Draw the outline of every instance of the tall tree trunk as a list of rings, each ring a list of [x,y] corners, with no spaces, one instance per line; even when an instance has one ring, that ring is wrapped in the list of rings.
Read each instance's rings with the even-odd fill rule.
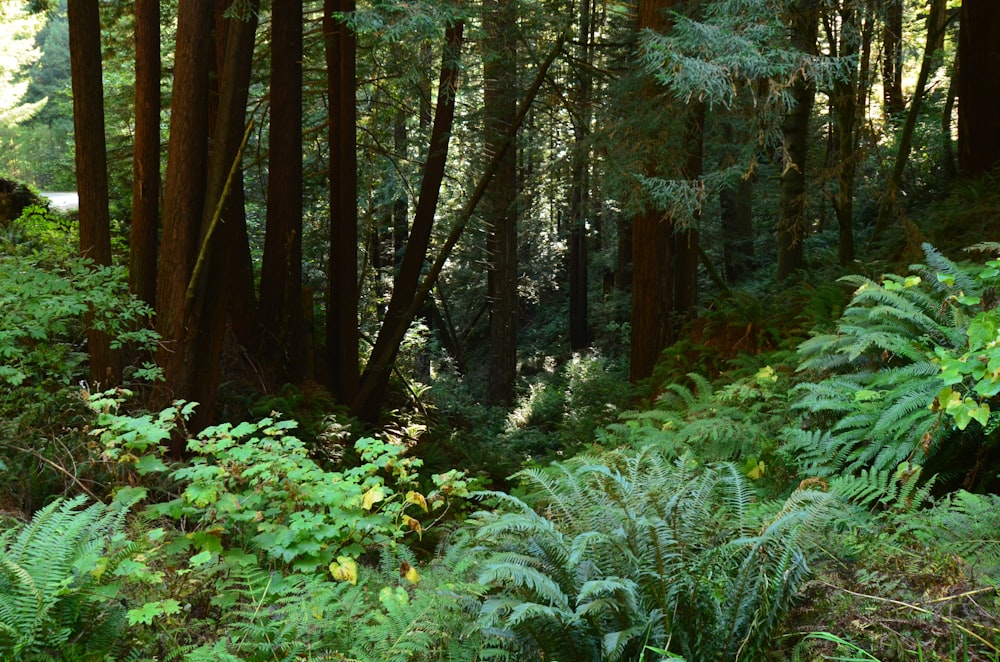
[[[129,278],[131,292],[150,305],[155,305],[157,262],[157,242],[159,221],[160,159],[160,110],[161,104],[160,81],[160,8],[158,0],[137,0],[135,4],[135,117],[132,205],[130,237]]]
[[[963,0],[960,15],[959,52],[960,66],[958,88],[959,107],[958,112],[958,155],[959,171],[962,176],[975,177],[991,171],[1000,160],[1000,117],[996,105],[996,93],[1000,86],[1000,4],[994,0]]]
[[[69,0],[68,13],[73,101],[76,176],[79,195],[79,234],[81,254],[93,260],[96,265],[110,265],[112,260],[110,238],[110,220],[108,204],[108,180],[106,159],[100,16],[98,3],[85,0]],[[107,335],[93,328],[88,330],[89,374],[95,389],[99,383],[106,387],[118,381],[118,365]]]
[[[854,259],[853,210],[854,185],[858,142],[855,128],[858,115],[856,104],[858,97],[859,76],[857,68],[852,67],[847,78],[838,78],[834,81],[831,99],[833,114],[833,134],[837,160],[835,167],[838,185],[833,204],[838,223],[838,257],[840,265],[845,266]],[[840,17],[838,38],[829,40],[837,46],[836,56],[847,57],[860,51],[861,43],[861,15],[857,0],[842,0],[839,10]]]
[[[518,321],[519,309],[517,291],[518,265],[518,223],[516,165],[516,149],[507,149],[501,159],[488,191],[487,232],[488,286],[490,346],[486,401],[491,404],[508,405],[513,401],[516,372]],[[493,155],[499,150],[515,120],[517,105],[516,49],[517,11],[516,0],[484,0],[484,30],[489,45],[484,47],[484,83],[485,147],[487,155]]]
[[[903,60],[902,37],[904,6],[904,0],[885,0],[884,6],[886,14],[883,26],[882,41],[883,48],[882,55],[883,100],[886,114],[890,118],[900,115],[905,109],[906,105],[902,87],[903,71]]]
[[[443,179],[454,116],[464,24],[459,22],[446,27],[437,103],[431,135],[430,146],[425,166],[418,200],[405,253],[396,278],[387,311],[351,407],[354,414],[365,420],[375,420],[385,399],[390,373],[404,335],[412,320],[411,307],[420,284],[420,275],[425,261]]]
[[[785,162],[781,182],[778,229],[777,280],[782,281],[804,266],[804,241],[807,228],[805,223],[806,201],[805,174],[809,140],[809,123],[815,95],[815,87],[812,81],[800,75],[792,84],[790,92],[793,102],[782,123]],[[818,10],[816,0],[798,0],[794,8],[792,41],[795,48],[805,53],[815,54],[818,25]]]
[[[193,364],[191,338],[196,329],[188,328],[185,317],[187,288],[197,256],[200,221],[205,202],[208,132],[208,75],[211,59],[212,3],[201,0],[179,0],[177,10],[177,26],[170,128],[163,208],[161,247],[157,283],[157,329],[162,339],[157,362],[165,371],[166,390],[154,405],[160,406],[176,399],[189,399]],[[172,450],[177,456],[185,450],[179,446]]]
[[[268,201],[260,290],[260,310],[265,352],[282,381],[299,381],[304,374],[302,302],[302,199],[303,192],[302,139],[302,80],[303,8],[300,0],[273,0],[271,14],[270,128],[269,134]]]
[[[330,115],[329,137],[330,151],[330,251],[328,263],[326,355],[326,381],[335,397],[342,403],[351,403],[356,396],[359,385],[358,346],[358,241],[356,143],[356,36],[347,24],[334,14],[355,11],[355,0],[324,0],[324,23]]]
[[[575,73],[573,108],[574,140],[572,156],[572,182],[570,194],[570,227],[568,253],[569,289],[569,315],[570,345],[572,350],[579,350],[590,346],[590,336],[588,310],[588,221],[591,215],[590,186],[590,157],[588,143],[591,131],[591,118],[592,76],[590,71],[584,69],[590,66],[592,58],[591,37],[592,4],[590,0],[582,0],[580,6],[580,22],[577,51],[579,64]]]
[[[650,376],[662,350],[673,342],[672,313],[674,308],[672,275],[673,251],[673,224],[663,212],[648,205],[646,209],[632,218],[632,292],[630,370],[630,381],[637,382]],[[671,26],[667,11],[673,7],[675,0],[639,0],[637,30],[650,29],[665,33]],[[650,98],[659,93],[657,85],[646,77],[639,95]],[[657,164],[649,163],[646,167],[649,175],[655,175]]]
[[[897,153],[880,205],[879,212],[871,239],[871,244],[878,244],[886,230],[898,220],[899,210],[899,197],[906,165],[912,146],[912,141],[916,124],[926,93],[927,84],[932,74],[940,65],[940,58],[936,55],[943,36],[946,14],[946,0],[931,0],[929,12],[927,16],[927,38],[916,85],[904,123],[899,135]]]
[[[675,326],[685,319],[694,315],[698,301],[698,270],[700,251],[697,227],[701,216],[701,208],[693,210],[687,227],[679,227],[674,220],[672,278],[674,291],[673,308],[674,318],[672,322]],[[695,186],[703,173],[703,151],[705,108],[703,103],[695,101],[688,104],[685,110],[685,138],[683,146],[685,157],[682,173],[683,178]]]
[[[754,255],[752,201],[753,184],[751,178],[744,174],[735,183],[720,190],[719,195],[723,248],[723,264],[725,279],[728,284],[735,284],[747,276],[752,266]],[[724,117],[720,128],[723,145],[720,167],[724,169],[734,167],[737,163],[739,148],[745,141],[736,127],[742,124],[742,119],[738,117]]]
[[[224,54],[218,65],[218,113],[213,131],[207,169],[206,192],[199,233],[199,251],[187,295],[186,317],[189,329],[194,329],[194,365],[191,388],[192,398],[201,403],[190,424],[196,430],[213,422],[216,396],[221,374],[221,356],[233,300],[250,292],[252,300],[239,307],[240,317],[257,318],[252,296],[251,272],[240,268],[249,250],[244,250],[245,222],[241,196],[233,196],[235,181],[243,178],[239,164],[245,128],[247,103],[257,22],[258,0],[251,0],[244,14],[222,19],[216,34],[224,37]]]

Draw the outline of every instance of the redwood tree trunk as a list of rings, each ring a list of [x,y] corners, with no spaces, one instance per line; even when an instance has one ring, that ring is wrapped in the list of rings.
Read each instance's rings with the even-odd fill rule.
[[[815,96],[815,87],[812,81],[800,76],[792,84],[790,93],[794,103],[782,122],[783,143],[786,161],[781,179],[778,227],[777,280],[782,281],[804,266],[804,241],[807,230],[805,221],[806,203],[806,180],[805,176],[809,137],[809,122]],[[817,40],[818,18],[815,0],[798,0],[793,18],[793,45],[802,52],[814,54]]]
[[[976,177],[991,171],[1000,160],[1000,114],[997,109],[997,91],[1000,87],[1000,4],[995,0],[962,0],[959,41],[958,126],[959,139],[958,150],[959,173],[965,176]]]
[[[490,205],[487,214],[488,295],[490,318],[490,348],[486,400],[490,404],[508,405],[513,401],[516,372],[518,317],[517,277],[518,273],[516,149],[507,149],[499,163],[487,194]],[[485,148],[488,156],[497,152],[514,122],[517,110],[516,41],[516,0],[484,0],[484,28],[491,47],[484,49],[484,79]]]
[[[157,243],[159,219],[160,159],[160,108],[161,104],[160,83],[160,6],[157,0],[137,0],[135,4],[135,113],[132,212],[130,235],[129,275],[131,292],[148,304],[155,305],[156,283]]]
[[[589,70],[583,69],[590,64],[592,50],[590,46],[591,28],[591,0],[582,0],[580,7],[580,25],[577,50],[577,56],[580,62],[574,83],[574,140],[572,160],[572,182],[570,194],[570,225],[568,253],[569,288],[569,319],[570,345],[572,350],[584,349],[590,345],[588,306],[588,284],[589,244],[588,221],[590,214],[590,156],[587,143],[591,130],[591,116],[592,76]]]
[[[161,248],[157,281],[157,329],[162,339],[157,359],[165,374],[165,391],[153,406],[161,406],[176,398],[189,399],[193,365],[193,346],[190,339],[196,330],[189,327],[185,318],[187,289],[197,254],[200,224],[205,198],[208,133],[208,73],[211,66],[211,33],[213,21],[212,3],[201,0],[179,0],[177,10],[177,27],[170,132],[164,193]],[[183,446],[173,448],[175,456],[183,452]]]
[[[303,193],[302,138],[302,3],[297,0],[272,0],[268,193],[267,217],[260,286],[260,309],[264,353],[274,366],[281,381],[297,381],[305,374],[302,351],[304,344],[302,313],[302,197]]]
[[[326,382],[337,399],[343,403],[350,403],[355,398],[359,384],[358,351],[358,240],[356,148],[356,38],[351,29],[333,14],[355,11],[355,0],[324,0],[324,24],[330,116],[329,137],[330,163],[330,251],[328,265],[326,345]]]
[[[79,195],[79,234],[81,255],[92,259],[96,265],[111,265],[110,222],[108,203],[108,180],[106,159],[100,16],[98,3],[85,0],[70,0],[68,4],[68,16],[71,60],[76,176]],[[118,367],[107,336],[98,330],[88,329],[88,342],[90,378],[94,388],[110,386],[118,380]]]

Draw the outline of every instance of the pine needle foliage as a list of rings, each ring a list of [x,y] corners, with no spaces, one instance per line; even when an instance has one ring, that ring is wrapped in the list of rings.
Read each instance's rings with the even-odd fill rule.
[[[28,524],[14,527],[0,534],[0,652],[5,660],[49,659],[102,660],[114,647],[125,623],[125,609],[115,598],[122,578],[116,576],[116,568],[136,550],[123,533],[127,504],[104,505],[98,502],[84,508],[84,497],[58,499],[38,512]]]
[[[816,335],[800,345],[801,368],[808,380],[796,387],[794,408],[806,414],[806,427],[826,432],[807,435],[796,429],[785,432],[786,452],[803,458],[807,475],[828,476],[843,472],[855,473],[866,468],[876,472],[892,471],[903,462],[923,464],[944,446],[958,444],[953,423],[942,415],[935,402],[944,387],[940,358],[941,352],[961,353],[968,344],[967,328],[975,313],[990,307],[989,284],[975,277],[977,267],[955,263],[925,243],[925,264],[912,266],[909,276],[886,274],[880,282],[861,276],[849,276],[840,280],[855,288],[853,298],[831,331]]]
[[[522,480],[523,497],[491,492],[486,496],[496,504],[496,510],[479,512],[471,519],[479,546],[489,554],[478,581],[496,589],[482,605],[481,626],[520,643],[534,659],[613,660],[647,660],[647,645],[682,654],[687,661],[756,659],[786,613],[808,572],[805,549],[806,536],[822,527],[833,500],[826,493],[797,491],[769,518],[760,517],[754,494],[741,472],[731,464],[701,466],[688,455],[672,461],[661,449],[651,446],[638,450],[619,450],[599,456],[582,456],[544,469],[527,469],[516,475]]]

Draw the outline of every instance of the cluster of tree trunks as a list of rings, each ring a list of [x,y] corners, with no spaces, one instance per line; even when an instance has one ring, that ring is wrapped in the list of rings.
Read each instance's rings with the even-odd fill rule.
[[[129,277],[133,292],[154,306],[162,343],[157,358],[167,377],[155,405],[179,398],[201,402],[196,427],[212,421],[224,343],[232,337],[275,383],[301,381],[314,373],[306,351],[302,278],[303,3],[273,0],[270,10],[270,92],[269,129],[266,229],[259,291],[255,292],[245,214],[241,158],[250,129],[247,107],[260,0],[240,4],[238,16],[225,0],[179,0],[165,179],[160,188],[160,5],[149,0],[135,4],[135,145]],[[515,392],[518,322],[518,170],[514,138],[567,35],[562,32],[528,88],[518,95],[518,13],[516,0],[483,0],[483,28],[492,48],[484,50],[483,139],[487,168],[432,260],[431,240],[453,129],[465,24],[455,19],[444,30],[435,106],[428,75],[418,85],[419,126],[429,145],[412,218],[404,194],[388,210],[394,280],[382,325],[363,370],[359,360],[359,250],[357,172],[357,37],[343,18],[355,12],[354,0],[325,0],[323,7],[327,75],[330,221],[325,358],[317,378],[358,416],[373,421],[381,411],[402,338],[418,314],[442,321],[441,313],[426,306],[438,274],[481,199],[486,198],[489,332],[489,403],[510,404]],[[871,1],[841,0],[831,7],[816,0],[794,0],[787,17],[793,48],[815,57],[821,27],[831,57],[861,53],[854,68],[828,91],[832,121],[827,163],[837,184],[830,197],[839,228],[841,264],[854,258],[853,190],[863,109],[867,107],[873,36],[882,24],[881,69],[887,114],[904,119],[876,235],[890,227],[919,109],[934,71],[948,18],[945,0],[930,0],[925,50],[915,90],[908,101],[902,90],[902,0],[885,0],[881,14]],[[631,380],[645,380],[698,303],[699,212],[682,218],[651,203],[640,213],[619,223],[617,286],[631,289]],[[104,131],[99,4],[69,0],[81,252],[102,265],[111,261]],[[587,277],[590,228],[599,221],[590,195],[595,2],[583,0],[575,17],[574,75],[567,86],[574,145],[568,210],[569,340],[575,350],[589,345]],[[1000,121],[991,93],[1000,85],[1000,6],[992,0],[963,0],[959,37],[959,173],[975,177],[993,170],[1000,156]],[[777,212],[777,279],[782,282],[805,265],[803,242],[811,229],[806,208],[807,167],[816,84],[804,68],[790,83],[791,104],[782,121],[781,198]],[[636,94],[673,118],[669,132],[641,138],[677,144],[670,160],[647,158],[644,175],[700,184],[706,121],[712,120],[732,143],[742,139],[740,112],[725,115],[694,100],[678,101],[648,75]],[[725,278],[732,283],[747,273],[753,260],[752,179],[749,174],[720,194]],[[697,4],[668,0],[639,0],[635,16],[638,30],[672,31],[671,10],[697,11]],[[91,379],[102,384],[116,379],[118,365],[106,338],[90,335]],[[393,149],[404,155],[410,140],[405,112],[397,111]],[[738,155],[722,150],[719,165],[731,168]],[[382,264],[376,232],[373,253]],[[942,126],[950,126],[950,105]],[[430,48],[420,51],[429,64]]]

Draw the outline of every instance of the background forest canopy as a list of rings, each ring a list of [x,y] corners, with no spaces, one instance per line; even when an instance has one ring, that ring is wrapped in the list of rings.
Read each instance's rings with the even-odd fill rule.
[[[853,659],[999,660],[1000,418],[1000,173],[1000,4],[993,0],[404,0],[170,0],[0,0],[0,547],[0,655],[20,659],[708,660]],[[51,211],[37,191],[79,191],[78,212]]]

